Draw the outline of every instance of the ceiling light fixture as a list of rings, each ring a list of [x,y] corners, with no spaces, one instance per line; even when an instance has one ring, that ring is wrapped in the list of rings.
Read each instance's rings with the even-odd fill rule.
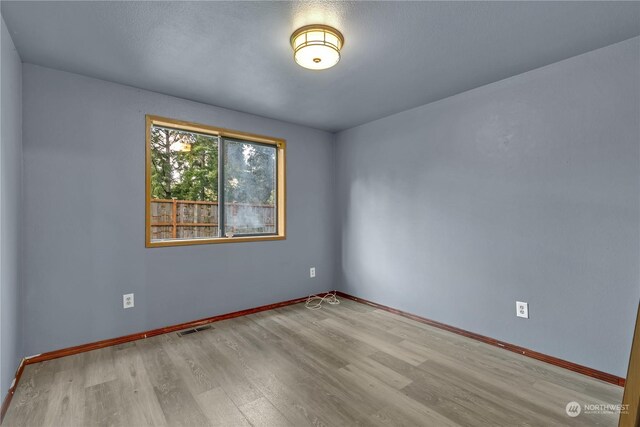
[[[317,70],[321,70],[329,68],[337,64],[340,59],[340,51],[344,44],[344,37],[339,31],[329,26],[317,24],[318,25],[310,25],[300,28],[293,33],[290,39],[291,45],[294,51],[294,60],[301,66],[308,69]]]

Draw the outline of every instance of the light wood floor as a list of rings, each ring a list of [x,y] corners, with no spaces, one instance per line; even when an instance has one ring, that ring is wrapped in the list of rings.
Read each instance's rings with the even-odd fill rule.
[[[213,329],[181,337],[174,333],[55,360],[27,366],[2,426],[166,426],[280,426],[421,425],[425,426],[474,425],[510,426],[593,425],[617,425],[617,415],[581,415],[572,419],[565,414],[567,402],[619,404],[622,396],[622,388],[605,383],[348,300],[342,300],[342,304],[311,312],[301,304],[212,324]]]

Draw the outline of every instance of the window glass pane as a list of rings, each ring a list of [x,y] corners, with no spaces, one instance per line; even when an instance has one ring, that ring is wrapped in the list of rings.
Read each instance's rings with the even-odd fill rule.
[[[276,147],[240,141],[225,140],[224,173],[224,196],[225,234],[228,238],[233,235],[254,234],[276,234]]]
[[[163,241],[219,237],[218,222],[218,137],[155,126],[151,127],[151,241]]]

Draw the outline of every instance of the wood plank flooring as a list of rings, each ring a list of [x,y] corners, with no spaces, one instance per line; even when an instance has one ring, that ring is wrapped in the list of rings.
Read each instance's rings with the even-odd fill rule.
[[[581,414],[573,419],[564,412],[567,402],[576,401],[582,404],[620,404],[622,388],[574,373],[343,298],[341,304],[312,311],[300,304],[214,323],[212,329],[181,337],[174,333],[27,366],[2,426],[297,426],[485,426],[616,426],[616,414]]]

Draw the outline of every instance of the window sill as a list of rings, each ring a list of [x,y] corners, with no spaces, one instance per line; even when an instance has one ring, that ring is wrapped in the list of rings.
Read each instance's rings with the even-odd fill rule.
[[[172,240],[154,241],[147,241],[145,246],[148,248],[160,247],[183,246],[209,244],[229,243],[252,242],[266,241],[283,240],[287,239],[285,235],[269,235],[267,236],[257,236],[235,237],[227,237],[207,239]]]

